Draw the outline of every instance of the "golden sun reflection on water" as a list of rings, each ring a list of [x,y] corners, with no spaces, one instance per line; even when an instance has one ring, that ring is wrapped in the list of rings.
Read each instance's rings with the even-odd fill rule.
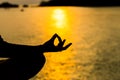
[[[51,13],[50,16],[51,14],[51,24],[50,22],[51,26],[51,29],[53,29],[49,32],[59,33],[57,34],[61,36],[61,38],[70,39],[67,37],[69,37],[72,31],[71,32],[70,22],[69,24],[69,19],[68,15],[69,17],[68,11],[69,13],[69,10],[64,8],[54,8]],[[57,44],[58,42],[58,40],[54,40],[56,41]]]
[[[70,80],[72,75],[73,71],[69,70],[71,71],[68,70],[71,69],[74,64],[74,61],[71,61],[72,56],[70,47],[68,50],[62,52],[52,53],[43,54],[45,55],[47,60],[45,65],[40,73],[39,75],[38,73],[39,78],[42,74],[48,74],[50,75],[45,75],[44,78],[47,79],[60,80],[67,79],[65,80]],[[48,11],[49,15],[48,13],[47,18],[48,23],[46,23],[44,28],[44,32],[46,36],[44,39],[46,40],[50,38],[54,33],[56,33],[63,39],[61,40],[66,39],[67,39],[65,43],[65,45],[70,42],[72,41],[70,39],[71,35],[70,37],[71,33],[71,27],[68,25],[70,25],[68,17],[69,13],[68,15],[68,10],[63,8],[52,8],[54,9],[49,9]],[[59,43],[58,42],[57,38],[55,41],[55,44]],[[71,60],[68,60],[69,59]],[[53,76],[55,77],[52,77]]]
[[[52,35],[56,33],[63,39],[61,40],[66,39],[65,45],[69,43],[70,42],[72,42],[71,38],[72,30],[72,26],[70,26],[70,20],[71,16],[68,14],[70,13],[69,9],[62,7],[63,8],[59,7],[61,8],[49,8],[45,10],[42,10],[43,12],[40,11],[34,12],[35,17],[34,15],[31,20],[35,21],[35,22],[37,26],[34,27],[34,28],[36,31],[37,37],[39,34],[40,38],[39,40],[38,38],[38,41],[42,40],[41,42],[43,41],[44,44],[44,41],[49,40],[52,36]],[[64,51],[60,52],[50,53],[46,53],[44,54],[46,58],[46,62],[43,68],[37,76],[38,79],[42,80],[46,79],[47,80],[62,80],[67,79],[65,80],[70,80],[74,72],[74,70],[71,70],[72,68],[75,64],[73,58],[74,58],[73,55],[75,54],[71,54],[72,52],[71,53],[72,45],[70,48]],[[56,45],[58,44],[58,40],[56,39],[54,44]],[[44,15],[39,15],[42,14]]]
[[[61,9],[57,9],[53,10],[52,18],[54,23],[54,27],[55,26],[58,28],[64,28],[65,27],[67,23],[67,19],[66,15],[65,10]]]
[[[55,9],[53,12],[52,19],[53,17],[53,21],[56,23],[54,25],[58,28],[64,28],[66,23],[66,16],[64,10],[59,9]]]
[[[50,26],[46,25],[50,28],[46,30],[51,30],[49,31],[47,32],[53,34],[56,33],[57,33],[61,35],[62,36],[69,32],[70,28],[69,25],[69,21],[67,15],[68,17],[67,10],[63,8],[55,8],[50,11],[49,25]]]
[[[105,8],[97,8],[69,7],[63,8],[65,7],[42,7],[40,8],[26,8],[24,12],[21,12],[17,9],[3,10],[2,8],[0,11],[0,15],[1,19],[0,24],[0,33],[6,41],[14,43],[26,44],[30,44],[34,45],[38,44],[42,44],[46,41],[50,39],[53,34],[56,33],[63,39],[65,38],[66,40],[65,44],[66,43],[72,42],[73,43],[71,47],[66,50],[62,52],[49,53],[45,53],[46,61],[45,65],[44,66],[40,72],[34,77],[37,79],[31,79],[34,80],[119,80],[120,72],[119,64],[120,60],[119,61],[120,36],[115,34],[119,34],[120,26],[119,28],[119,23],[120,19],[118,16],[120,13],[118,9],[110,8],[111,9]],[[108,24],[112,22],[114,24]],[[110,12],[110,14],[107,13]],[[109,19],[110,16],[110,21]]]

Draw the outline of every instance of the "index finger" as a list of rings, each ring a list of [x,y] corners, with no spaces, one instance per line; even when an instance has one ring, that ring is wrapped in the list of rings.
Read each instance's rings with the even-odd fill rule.
[[[60,36],[56,34],[56,36],[58,39],[59,43],[62,43],[62,40]]]
[[[57,36],[57,34],[55,33],[50,40],[50,41],[54,41]]]

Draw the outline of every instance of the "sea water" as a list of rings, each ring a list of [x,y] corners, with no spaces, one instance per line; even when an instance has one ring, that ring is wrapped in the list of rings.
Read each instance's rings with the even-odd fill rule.
[[[25,8],[21,12],[21,8],[0,9],[0,34],[4,39],[6,41],[12,43],[30,45],[36,45],[41,44],[41,45],[45,42],[50,39],[53,34],[56,33],[61,36],[62,39],[66,39],[66,44],[70,42],[72,42],[73,43],[71,47],[64,51],[60,52],[48,53],[44,53],[44,54],[46,58],[46,62],[44,66],[40,72],[30,80],[120,80],[120,26],[120,7],[109,7],[105,8],[105,7],[100,8],[93,7],[95,8],[89,7],[41,7],[37,8]]]

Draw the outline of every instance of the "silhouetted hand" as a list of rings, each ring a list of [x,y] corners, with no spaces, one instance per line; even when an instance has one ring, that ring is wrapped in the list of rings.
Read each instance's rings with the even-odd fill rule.
[[[0,42],[3,42],[3,39],[0,34]]]
[[[63,46],[66,40],[65,39],[63,40],[62,41],[61,37],[56,34],[54,34],[51,39],[44,43],[43,46],[44,52],[55,52],[65,50],[73,44],[71,43],[70,43],[65,46]],[[56,47],[54,44],[54,41],[57,37],[59,42]]]

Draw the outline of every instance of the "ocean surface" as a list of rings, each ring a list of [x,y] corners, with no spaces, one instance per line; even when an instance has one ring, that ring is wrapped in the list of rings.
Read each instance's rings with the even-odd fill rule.
[[[74,43],[71,47],[64,51],[60,52],[48,53],[44,53],[44,54],[46,58],[46,63],[42,69],[36,76],[29,80],[120,80],[120,7],[109,7],[105,8],[105,7],[100,8],[80,7],[40,7],[38,8],[24,8],[21,12],[21,8],[5,9],[0,9],[0,34],[4,39],[5,41],[18,44],[33,45],[43,44],[45,42],[50,39],[53,34],[56,33],[61,36],[62,39],[66,39],[66,44],[70,42]],[[57,39],[56,42],[57,44]]]

